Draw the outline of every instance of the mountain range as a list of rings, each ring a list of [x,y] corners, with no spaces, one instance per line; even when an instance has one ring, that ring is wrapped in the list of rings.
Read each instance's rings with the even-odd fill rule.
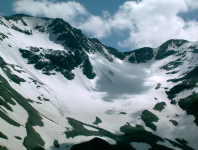
[[[82,31],[73,27],[62,19],[42,18],[30,16],[22,14],[18,14],[7,17],[0,17],[0,150],[59,150],[94,150],[144,150],[148,149],[153,150],[172,150],[170,149],[194,150],[198,149],[198,42],[192,42],[181,39],[170,39],[157,48],[144,47],[139,49],[127,52],[121,52],[112,47],[106,46],[97,39],[85,36]]]

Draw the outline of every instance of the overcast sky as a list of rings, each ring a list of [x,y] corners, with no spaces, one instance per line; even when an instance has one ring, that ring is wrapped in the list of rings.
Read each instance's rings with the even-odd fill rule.
[[[61,0],[0,0],[0,15],[7,16],[18,13],[22,13],[37,16],[41,16],[53,18],[62,18],[73,26],[80,29],[89,37],[94,37],[99,39],[104,44],[115,48],[121,51],[127,51],[142,47],[151,47],[155,48],[160,46],[161,44],[170,39],[185,39],[191,41],[198,41],[198,0],[141,0],[137,1],[115,0],[77,0],[73,1]]]

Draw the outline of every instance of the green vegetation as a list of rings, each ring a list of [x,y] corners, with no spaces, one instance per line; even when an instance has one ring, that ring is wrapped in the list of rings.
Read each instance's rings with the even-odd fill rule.
[[[0,145],[0,150],[9,150],[5,147]]]
[[[27,135],[24,139],[24,142],[23,143],[26,148],[31,150],[33,149],[44,150],[44,148],[43,147],[45,143],[38,133],[37,133],[29,122],[29,120],[26,124],[26,127]]]
[[[102,120],[96,116],[96,119],[94,123],[92,124],[99,125],[97,124],[102,123]]]
[[[114,135],[109,132],[94,126],[83,123],[72,118],[67,118],[68,122],[73,128],[73,130],[65,132],[65,133],[67,137],[67,138],[71,138],[69,137],[74,138],[74,137],[79,135],[90,136],[94,135],[97,136],[104,136],[108,134],[112,137]],[[100,131],[94,131],[88,130],[82,125],[85,125],[96,129]]]
[[[180,107],[181,108],[186,111],[187,114],[189,115],[193,115],[195,118],[194,122],[195,122],[198,127],[198,93],[194,93],[194,94],[187,97],[183,99],[181,99],[179,100],[178,104]]]
[[[4,101],[0,96],[0,105],[4,106],[4,107],[10,111],[13,111],[11,107],[10,107],[6,101]],[[0,89],[1,89],[1,88],[0,87]]]
[[[30,100],[26,99],[13,89],[8,83],[5,78],[3,78],[0,74],[0,82],[1,80],[0,89],[0,96],[9,103],[13,105],[15,105],[15,103],[12,99],[12,98],[27,111],[29,118],[28,116],[28,120],[26,124],[27,135],[24,140],[23,142],[24,146],[28,149],[43,149],[42,147],[44,146],[44,142],[40,136],[33,128],[33,126],[43,126],[42,118],[41,117],[37,111],[28,103],[29,101]],[[4,113],[1,110],[0,112],[0,116],[6,121],[10,124],[14,125],[18,127],[21,125],[10,118]]]
[[[28,102],[30,100],[23,98],[25,97],[23,97],[17,92],[13,89],[12,88],[4,78],[0,75],[0,81],[2,81],[0,87],[1,91],[0,89],[0,96],[4,98],[7,102],[13,105],[15,105],[15,103],[12,99],[12,98],[16,100],[18,104],[22,106],[28,113],[29,116],[28,121],[30,121],[32,125],[35,125],[42,126],[43,124],[41,120],[42,119],[38,113]]]
[[[7,101],[5,102],[12,104],[12,105],[16,105],[16,103],[12,100],[12,96],[11,98],[9,91],[5,88],[7,87],[3,86],[4,82],[3,84],[1,78],[2,77],[0,74],[0,82],[1,80],[0,89],[0,96],[5,100]]]
[[[164,140],[158,136],[155,135],[150,132],[146,131],[143,126],[139,125],[134,126],[136,127],[130,126],[130,125],[128,122],[127,124],[121,127],[120,130],[120,131],[125,133],[124,140],[134,142],[140,142],[150,144],[152,146],[156,144],[158,142],[156,141],[160,141],[163,142]]]
[[[155,110],[162,111],[164,108],[165,110],[166,103],[164,102],[159,102],[161,103],[157,103],[153,109]]]
[[[168,120],[175,126],[179,125],[177,124],[179,123],[175,120],[171,119],[172,120]]]
[[[54,146],[55,147],[59,148],[59,145],[58,140],[54,140],[53,144]]]
[[[151,122],[158,122],[158,120],[159,120],[157,116],[151,112],[147,110],[144,110],[142,113],[141,118],[145,123],[145,125],[155,131],[157,130],[157,126]]]
[[[68,129],[65,133],[67,137],[68,138],[72,138],[80,135],[85,136],[93,136],[108,137],[116,141],[116,145],[111,145],[117,150],[121,150],[119,149],[128,150],[134,150],[134,148],[129,144],[132,142],[138,142],[150,144],[153,149],[156,149],[156,147],[164,147],[156,143],[159,141],[163,142],[164,141],[162,137],[157,136],[152,133],[145,130],[143,126],[139,125],[137,125],[134,127],[130,126],[130,124],[128,123],[120,128],[120,131],[124,133],[125,134],[117,135],[112,133],[108,131],[98,127],[83,123],[72,118],[66,118],[68,119],[68,123],[73,127],[72,130]],[[91,131],[86,129],[83,125],[85,125],[96,129],[99,131]],[[77,148],[81,148],[81,146],[74,146],[73,149],[74,150]],[[165,149],[170,149],[168,148],[164,146]],[[90,144],[93,142],[87,142]]]
[[[0,131],[0,138],[7,139],[9,138]]]
[[[3,112],[0,110],[0,117],[10,124],[17,127],[21,126],[21,125],[12,119]]]

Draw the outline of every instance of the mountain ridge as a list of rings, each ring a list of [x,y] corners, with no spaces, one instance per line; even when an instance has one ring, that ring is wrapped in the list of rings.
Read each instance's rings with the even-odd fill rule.
[[[101,138],[112,145],[105,145],[111,149],[196,149],[198,143],[196,141],[198,133],[196,132],[197,126],[197,95],[198,91],[197,86],[198,42],[189,42],[185,40],[169,40],[157,48],[142,48],[128,52],[120,52],[113,48],[105,46],[97,39],[87,37],[79,30],[74,28],[61,19],[39,18],[20,14],[9,17],[0,17],[0,75],[1,89],[5,91],[0,94],[0,119],[1,123],[0,127],[0,148],[11,149],[15,147],[19,149],[75,149],[74,145],[88,141],[93,142],[104,143],[100,140],[90,140],[96,137]],[[17,99],[21,96],[21,100]],[[9,141],[13,141],[12,145]]]

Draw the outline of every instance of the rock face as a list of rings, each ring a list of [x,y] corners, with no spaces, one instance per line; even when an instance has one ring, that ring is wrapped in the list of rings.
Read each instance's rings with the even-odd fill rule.
[[[73,27],[62,19],[38,18],[21,14],[5,17],[0,17],[0,149],[19,149],[24,150],[47,149],[65,149],[69,150],[82,149],[107,149],[111,150],[156,149],[196,149],[198,146],[198,132],[197,128],[198,124],[198,95],[198,89],[197,85],[198,81],[198,43],[184,40],[173,39],[166,42],[157,48],[152,48],[146,47],[127,52],[121,52],[111,47],[105,46],[98,39],[86,37],[80,30]]]
[[[145,63],[150,60],[154,57],[154,53],[152,48],[147,47],[143,47],[145,48],[141,48],[130,52],[126,52],[123,54],[127,55],[131,55],[130,56],[128,59],[129,62],[134,63]]]
[[[166,42],[160,46],[156,56],[155,57],[156,60],[159,60],[167,57],[176,53],[178,52],[176,51],[178,47],[182,46],[184,43],[189,42],[185,40],[172,40],[174,39],[170,40]]]

